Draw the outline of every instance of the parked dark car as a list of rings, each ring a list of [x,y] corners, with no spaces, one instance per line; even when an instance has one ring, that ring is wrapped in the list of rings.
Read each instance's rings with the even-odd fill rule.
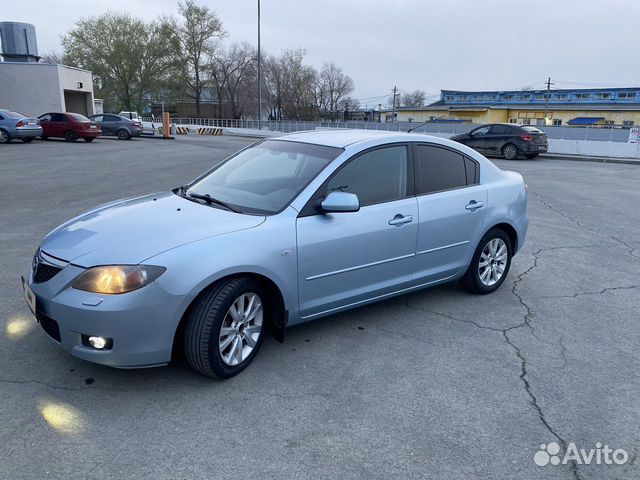
[[[65,113],[53,112],[41,115],[39,119],[43,130],[42,139],[45,140],[50,137],[59,137],[63,138],[68,142],[74,142],[80,138],[84,139],[86,142],[90,142],[103,133],[97,124],[83,115],[75,113]]]
[[[23,142],[28,143],[38,136],[42,135],[42,129],[39,122],[36,118],[30,118],[20,113],[12,111],[0,109],[0,143],[8,143],[15,138],[20,138]]]
[[[501,156],[511,161],[521,155],[531,159],[536,157],[541,153],[546,153],[548,149],[547,137],[544,132],[533,126],[514,124],[499,123],[484,125],[476,128],[465,134],[455,135],[450,139],[468,146],[483,154]]]
[[[137,120],[133,120],[120,116],[112,114],[95,114],[88,118],[97,123],[100,127],[103,135],[114,135],[118,137],[118,139],[125,140],[142,135],[143,128],[142,123]]]

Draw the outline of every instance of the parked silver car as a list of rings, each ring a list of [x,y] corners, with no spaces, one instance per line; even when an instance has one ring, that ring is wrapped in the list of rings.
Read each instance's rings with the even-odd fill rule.
[[[41,127],[38,119],[28,117],[20,113],[8,110],[0,109],[0,143],[9,143],[13,138],[20,138],[23,142],[28,143],[38,136],[41,136],[43,131]]]
[[[285,327],[458,278],[470,291],[481,294],[495,291],[507,277],[512,256],[522,247],[527,229],[527,189],[520,174],[501,170],[473,149],[445,139],[416,134],[348,130],[299,133],[259,142],[235,154],[185,186],[167,192],[119,201],[97,208],[58,227],[45,237],[35,256],[28,280],[23,281],[25,296],[41,327],[62,347],[78,357],[101,364],[129,368],[169,363],[175,346],[182,344],[189,364],[204,375],[225,378],[237,374],[255,357],[268,328],[283,342]]]

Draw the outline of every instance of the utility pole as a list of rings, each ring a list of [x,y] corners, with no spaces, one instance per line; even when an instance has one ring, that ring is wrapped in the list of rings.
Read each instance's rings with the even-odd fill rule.
[[[258,17],[258,30],[257,53],[257,77],[259,94],[258,107],[258,111],[259,129],[263,128],[262,127],[262,90],[261,67],[261,52],[260,17],[260,0],[257,2],[258,9],[257,13]]]
[[[548,108],[550,92],[550,88],[552,84],[551,81],[551,77],[548,77],[546,93],[545,98],[545,110],[544,114],[545,124],[546,125],[548,117]]]
[[[394,120],[397,120],[396,105],[397,88],[398,87],[394,86],[393,91],[393,103],[392,107]]]

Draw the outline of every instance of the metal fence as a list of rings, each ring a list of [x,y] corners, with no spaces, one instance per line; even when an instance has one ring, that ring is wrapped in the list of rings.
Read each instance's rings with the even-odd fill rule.
[[[422,133],[442,134],[448,136],[467,132],[479,125],[475,124],[449,123],[431,123],[424,125],[418,122],[392,122],[388,123],[357,121],[335,122],[307,121],[299,121],[285,120],[281,121],[263,120],[196,118],[172,118],[170,122],[180,125],[206,126],[226,128],[252,129],[286,133],[311,130],[320,128],[376,130],[391,131],[405,131],[417,127],[414,131]],[[546,133],[550,139],[580,140],[595,141],[628,142],[630,128],[617,126],[580,127],[564,126],[544,126],[534,125]],[[152,121],[152,118],[144,118],[145,121]],[[157,124],[159,119],[154,119]]]

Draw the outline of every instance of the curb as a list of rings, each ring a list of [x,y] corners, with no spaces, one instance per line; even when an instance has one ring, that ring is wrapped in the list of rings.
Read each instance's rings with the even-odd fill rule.
[[[600,157],[577,156],[563,155],[559,154],[555,155],[544,154],[539,156],[540,159],[549,160],[555,160],[576,161],[581,162],[604,163],[624,164],[629,165],[635,165],[640,166],[640,159],[622,158]]]

